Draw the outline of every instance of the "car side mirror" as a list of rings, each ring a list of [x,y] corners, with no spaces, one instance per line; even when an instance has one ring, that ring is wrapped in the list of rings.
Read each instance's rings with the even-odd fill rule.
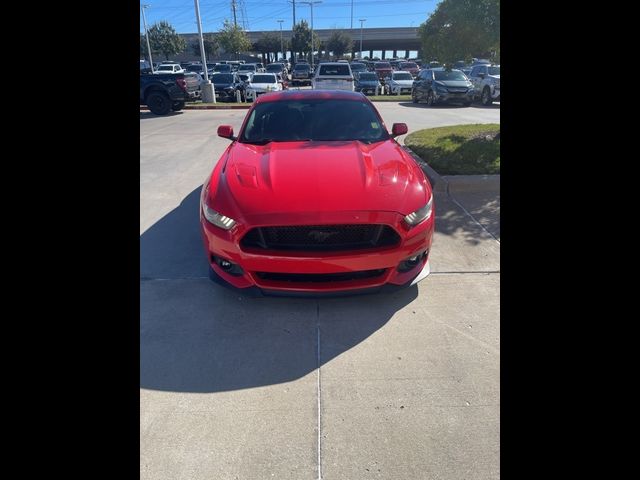
[[[394,137],[405,134],[408,132],[408,128],[406,124],[404,123],[394,123],[392,126],[392,132],[391,136]]]
[[[235,141],[236,139],[237,138],[233,136],[233,127],[229,125],[220,125],[217,130],[217,132],[218,136],[229,139]]]

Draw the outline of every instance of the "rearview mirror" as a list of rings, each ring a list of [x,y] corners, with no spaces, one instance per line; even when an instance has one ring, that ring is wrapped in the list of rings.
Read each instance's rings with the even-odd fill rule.
[[[394,123],[392,126],[392,132],[391,136],[394,137],[405,134],[408,132],[408,128],[406,124],[404,123]]]
[[[232,140],[236,140],[236,137],[233,136],[233,127],[229,125],[220,125],[217,130],[217,132],[218,136]]]

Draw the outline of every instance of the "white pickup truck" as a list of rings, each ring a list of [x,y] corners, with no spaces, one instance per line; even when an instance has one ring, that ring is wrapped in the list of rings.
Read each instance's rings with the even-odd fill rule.
[[[490,105],[495,101],[500,101],[500,65],[495,65],[482,64],[473,66],[468,78],[474,86],[474,89],[476,93],[476,100],[479,95],[482,104],[486,106]]]

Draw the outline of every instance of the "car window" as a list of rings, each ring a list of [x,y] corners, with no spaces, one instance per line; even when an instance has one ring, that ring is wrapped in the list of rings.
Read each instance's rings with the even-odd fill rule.
[[[500,67],[498,66],[491,66],[493,67],[488,67],[488,71],[489,75],[500,75]]]
[[[276,79],[274,74],[257,74],[255,75],[254,75],[251,81],[253,83],[275,83]]]
[[[242,143],[263,143],[267,141],[289,141],[304,140],[327,141],[343,141],[358,140],[369,143],[388,139],[389,135],[383,127],[378,117],[370,104],[364,102],[333,99],[313,99],[311,100],[283,100],[258,104],[251,112],[240,138]]]
[[[230,74],[214,74],[211,78],[214,83],[232,83],[234,78],[234,76]]]
[[[307,64],[299,64],[295,66],[294,70],[309,70],[310,68],[311,67]]]
[[[413,79],[412,75],[408,72],[398,72],[392,74],[392,78],[395,80],[413,80]]]
[[[479,72],[479,67],[474,67],[471,69],[470,76],[477,76]]]
[[[364,73],[360,73],[358,78],[362,81],[375,81],[379,78],[378,77],[375,73],[366,73],[362,72]]]
[[[328,65],[320,65],[320,69],[317,75],[345,76],[351,76],[351,72],[348,64],[332,65]]]
[[[464,81],[467,79],[462,72],[458,70],[453,70],[449,71],[443,70],[438,71],[434,71],[435,80],[442,80],[449,81],[447,80],[456,81]]]
[[[386,62],[376,62],[375,64],[375,68],[381,69],[383,68],[387,69],[391,68],[391,67],[390,63]]]

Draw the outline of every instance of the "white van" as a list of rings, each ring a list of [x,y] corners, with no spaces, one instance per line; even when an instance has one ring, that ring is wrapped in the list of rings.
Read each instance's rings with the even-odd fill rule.
[[[331,63],[320,63],[317,68],[314,76],[312,80],[312,89],[335,90],[343,90],[354,91],[354,79],[349,63],[333,62]]]

